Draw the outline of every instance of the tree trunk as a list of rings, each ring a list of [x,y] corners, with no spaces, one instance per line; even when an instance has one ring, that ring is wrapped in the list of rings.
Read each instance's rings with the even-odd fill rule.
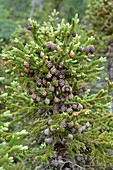
[[[113,41],[110,41],[109,46],[108,52],[106,56],[107,58],[108,65],[107,68],[109,79],[112,83],[113,81]],[[112,99],[111,103],[111,107],[110,112],[113,112],[113,99]],[[109,94],[113,97],[113,92],[112,92]]]

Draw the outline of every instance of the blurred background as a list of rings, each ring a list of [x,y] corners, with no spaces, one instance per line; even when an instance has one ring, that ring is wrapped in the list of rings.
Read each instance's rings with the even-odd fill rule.
[[[91,0],[0,0],[0,39],[4,39],[2,40],[5,41],[6,44],[8,42],[11,35],[12,35],[19,25],[20,25],[23,27],[27,26],[27,22],[28,18],[31,18],[35,20],[39,23],[40,23],[47,20],[49,14],[55,9],[60,12],[60,16],[61,18],[65,18],[68,22],[70,22],[73,16],[77,13],[78,13],[80,20],[81,23],[84,19],[85,12],[90,1]]]

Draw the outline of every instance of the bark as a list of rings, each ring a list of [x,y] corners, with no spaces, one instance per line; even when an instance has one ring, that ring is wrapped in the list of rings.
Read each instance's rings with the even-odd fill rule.
[[[111,42],[109,46],[109,49],[107,55],[108,67],[107,68],[110,81],[113,82],[113,42]]]
[[[113,81],[113,41],[110,41],[109,46],[108,52],[106,56],[107,58],[108,65],[107,68],[109,79],[112,83]],[[113,112],[113,99],[111,102],[111,107],[110,112]],[[110,94],[113,98],[113,92],[112,92]]]

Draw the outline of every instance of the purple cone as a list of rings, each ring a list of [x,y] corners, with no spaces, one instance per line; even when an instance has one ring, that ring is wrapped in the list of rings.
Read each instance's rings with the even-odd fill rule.
[[[72,34],[72,37],[76,37],[76,33],[75,30]]]
[[[93,54],[95,50],[95,48],[92,44],[90,47],[90,53]]]
[[[90,47],[88,46],[85,50],[85,51],[87,55],[90,51]]]
[[[82,52],[82,47],[78,47],[77,52]]]
[[[51,44],[51,51],[54,51],[55,49],[54,45]]]
[[[27,28],[28,30],[32,30],[34,28],[32,26],[28,26]]]
[[[51,44],[48,44],[47,47],[50,51],[51,49]]]
[[[55,49],[54,45],[52,44],[48,44],[47,47],[50,51],[54,51]]]

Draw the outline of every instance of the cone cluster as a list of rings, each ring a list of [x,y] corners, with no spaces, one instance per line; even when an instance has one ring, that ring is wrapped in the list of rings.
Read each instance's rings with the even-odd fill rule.
[[[28,90],[28,92],[31,96],[34,101],[38,103],[42,103],[53,107],[54,103],[58,105],[58,110],[61,114],[63,112],[67,112],[71,115],[74,110],[79,110],[83,109],[83,107],[79,102],[78,104],[75,102],[71,104],[67,104],[67,101],[73,101],[74,96],[72,87],[68,84],[66,72],[66,69],[63,62],[61,62],[58,64],[54,64],[49,60],[47,60],[45,65],[48,71],[47,73],[46,71],[45,77],[39,77],[39,74],[33,72],[32,76],[35,83],[34,86],[30,87]],[[29,75],[31,74],[30,67],[30,63],[26,61],[25,60],[23,64],[24,68],[24,72]],[[40,55],[44,57],[44,52],[41,51]],[[48,46],[47,47],[48,49]]]

